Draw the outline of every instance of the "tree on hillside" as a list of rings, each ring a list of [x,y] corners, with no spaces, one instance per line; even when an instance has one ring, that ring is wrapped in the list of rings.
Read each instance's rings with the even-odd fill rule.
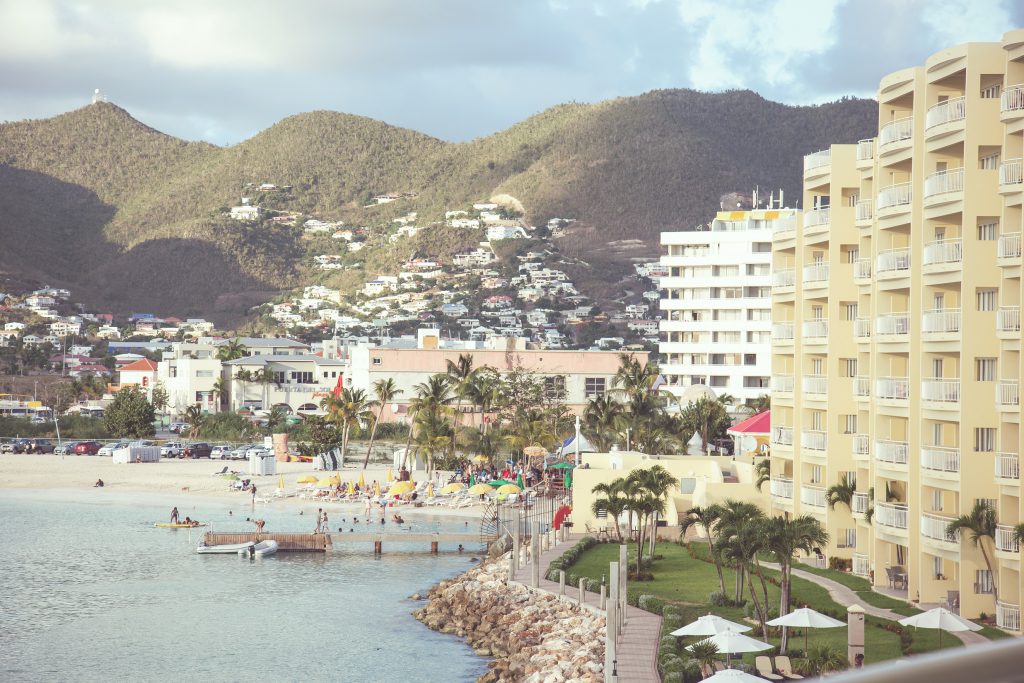
[[[112,436],[119,438],[128,437],[139,438],[153,436],[155,432],[154,425],[155,411],[152,405],[137,386],[127,386],[118,391],[112,402],[104,411],[104,421],[106,429]]]

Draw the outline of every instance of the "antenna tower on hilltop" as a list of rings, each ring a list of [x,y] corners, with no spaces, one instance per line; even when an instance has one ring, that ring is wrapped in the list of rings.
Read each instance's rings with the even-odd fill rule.
[[[101,93],[100,89],[96,88],[94,91],[92,98],[92,104],[103,102],[108,102],[107,98]]]

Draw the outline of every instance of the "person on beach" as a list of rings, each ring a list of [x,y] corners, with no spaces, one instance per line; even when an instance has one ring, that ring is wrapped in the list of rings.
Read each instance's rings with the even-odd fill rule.
[[[265,524],[265,520],[258,519],[251,520],[254,524],[256,528],[256,534],[262,534]]]
[[[256,494],[257,489],[255,485],[256,484],[252,484],[250,488],[250,489],[252,496],[252,502],[254,506]]]
[[[177,507],[173,507],[171,512],[170,521],[171,524],[177,524],[179,521],[179,515]]]
[[[314,533],[317,534],[321,533],[322,518],[323,512],[322,508],[319,508],[317,512],[316,521],[316,525]]]
[[[96,483],[95,482],[94,487],[104,487],[105,485],[102,479],[98,479]]]
[[[399,524],[403,524],[404,522],[404,518],[399,515],[398,513],[394,513],[392,518],[395,523]]]
[[[371,511],[371,497],[367,496],[365,499],[365,515],[369,518]]]
[[[322,514],[322,520],[321,527],[324,533],[329,532],[329,523],[328,516],[326,510]]]

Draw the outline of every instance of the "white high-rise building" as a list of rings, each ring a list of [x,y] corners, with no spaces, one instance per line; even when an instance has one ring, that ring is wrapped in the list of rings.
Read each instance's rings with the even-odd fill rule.
[[[668,276],[661,278],[663,316],[659,328],[664,334],[659,349],[663,357],[662,372],[668,384],[663,388],[679,397],[692,385],[707,385],[716,395],[729,394],[735,399],[733,410],[750,403],[763,394],[768,394],[771,371],[771,251],[773,231],[797,225],[797,211],[788,209],[719,212],[708,230],[663,232],[661,265],[669,270]]]

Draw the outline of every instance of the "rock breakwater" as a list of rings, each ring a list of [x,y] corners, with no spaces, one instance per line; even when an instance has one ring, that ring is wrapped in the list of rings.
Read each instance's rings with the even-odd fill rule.
[[[415,617],[431,629],[465,638],[478,655],[493,657],[489,672],[478,678],[478,683],[597,683],[603,680],[605,618],[568,600],[515,583],[508,583],[507,563],[499,560],[485,563],[451,580],[441,582],[430,591],[427,605],[414,613]]]

